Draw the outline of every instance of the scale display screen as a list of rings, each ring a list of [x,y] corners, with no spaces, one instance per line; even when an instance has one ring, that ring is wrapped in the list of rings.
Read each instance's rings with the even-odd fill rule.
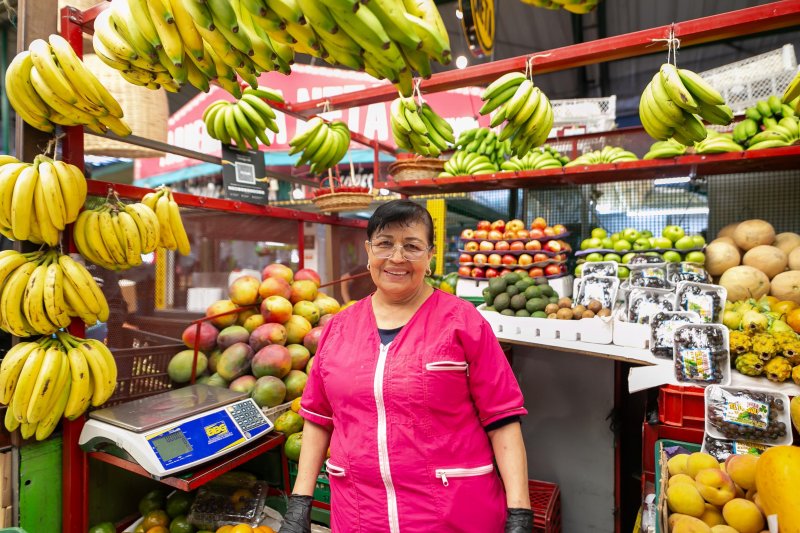
[[[156,449],[159,455],[164,462],[169,461],[181,455],[191,452],[193,448],[181,430],[152,439],[151,442]]]

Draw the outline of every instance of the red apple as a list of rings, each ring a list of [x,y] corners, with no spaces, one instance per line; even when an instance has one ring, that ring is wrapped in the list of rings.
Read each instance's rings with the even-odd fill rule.
[[[485,270],[485,274],[486,278],[493,278],[498,276],[499,274],[497,270],[493,268],[488,268]]]
[[[544,271],[546,275],[550,276],[551,275],[557,275],[561,273],[561,265],[555,264],[551,264],[546,266]]]
[[[476,241],[470,241],[466,243],[465,244],[464,249],[470,252],[474,252],[479,250],[479,243]]]
[[[532,221],[531,225],[531,229],[541,229],[543,230],[547,225],[547,223],[545,219],[541,217],[537,217]]]
[[[518,274],[527,276],[528,272],[526,269],[520,268],[518,268],[513,271],[513,272]]]
[[[516,231],[516,238],[521,239],[528,239],[530,234],[531,233],[527,230],[525,229],[521,229]]]
[[[562,247],[560,242],[556,240],[552,240],[546,242],[543,247],[545,250],[556,253],[561,251]]]
[[[491,229],[491,224],[490,222],[486,220],[482,220],[477,223],[476,229],[479,230],[485,230],[487,231]]]
[[[459,276],[466,277],[470,277],[471,272],[471,268],[468,266],[462,266],[458,268],[458,272]]]
[[[491,229],[494,230],[501,232],[505,231],[505,225],[506,225],[504,220],[497,220],[493,222],[492,222],[490,226]]]
[[[491,251],[495,249],[494,243],[487,241],[481,241],[479,245],[479,250],[484,251]]]
[[[530,254],[524,253],[526,254],[521,254],[518,259],[518,261],[519,265],[524,266],[529,265],[533,262],[533,258]]]
[[[554,256],[553,259],[557,261],[562,261],[566,260],[566,254],[561,253]]]
[[[494,249],[500,251],[505,251],[510,249],[510,245],[507,241],[503,240],[496,243],[495,244]]]
[[[479,253],[480,254],[475,254],[473,258],[472,257],[472,262],[477,265],[485,265],[487,262],[487,257],[485,254]]]
[[[545,236],[554,236],[557,234],[556,233],[553,228],[548,226],[549,227],[545,227],[543,230]]]
[[[501,277],[512,272],[510,269],[504,268],[499,272],[499,276]]]
[[[487,239],[488,237],[488,230],[484,229],[480,229],[475,231],[474,236],[475,239]]]
[[[533,278],[539,277],[543,277],[544,275],[544,271],[542,268],[538,267],[534,267],[528,271],[529,276]]]
[[[515,241],[510,244],[510,248],[508,249],[515,251],[521,251],[525,249],[525,244],[521,241]]]
[[[475,267],[477,268],[472,268],[470,275],[475,278],[481,278],[485,277],[485,273],[484,269]]]
[[[464,239],[470,239],[474,238],[474,230],[470,229],[464,229],[461,234],[461,238]]]
[[[517,231],[525,228],[525,225],[521,220],[517,219],[513,219],[506,224],[506,230]]]
[[[488,256],[488,264],[493,265],[501,265],[502,263],[502,256],[499,254],[492,254]]]
[[[526,250],[535,251],[541,250],[543,248],[542,247],[541,243],[537,240],[531,240],[527,242],[524,244]]]
[[[472,256],[468,254],[462,253],[459,257],[459,263],[471,263],[472,261]]]
[[[553,226],[554,232],[555,230],[556,235],[560,235],[566,233],[567,231],[566,227],[561,224],[557,224]]]
[[[529,233],[529,238],[532,239],[540,239],[544,237],[545,235],[542,229],[536,228],[532,228]]]
[[[488,239],[493,240],[500,240],[503,238],[503,234],[501,231],[497,230],[490,230],[488,234]]]
[[[542,253],[536,253],[538,254],[534,254],[533,259],[534,262],[539,263],[549,260],[549,258],[546,254]]]
[[[512,265],[516,264],[516,257],[512,255],[508,254],[506,254],[502,256],[502,264],[507,265]]]
[[[510,230],[506,230],[503,234],[503,238],[507,240],[512,240],[517,237],[516,236],[516,231]]]
[[[567,252],[571,252],[572,250],[571,246],[566,242],[562,240],[557,241],[560,243],[563,251]]]

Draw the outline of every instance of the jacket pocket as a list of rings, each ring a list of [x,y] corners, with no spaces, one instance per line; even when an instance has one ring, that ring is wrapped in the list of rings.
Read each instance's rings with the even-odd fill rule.
[[[424,399],[423,408],[431,418],[424,426],[431,436],[447,434],[462,430],[467,422],[466,417],[474,417],[474,409],[469,388],[469,364],[465,361],[452,356],[448,357],[442,353],[438,358],[425,362],[423,375]]]
[[[425,367],[427,371],[438,372],[465,372],[468,376],[469,370],[469,364],[463,361],[438,361],[427,363]]]
[[[436,469],[435,474],[438,479],[441,479],[442,483],[445,487],[449,486],[449,479],[479,476],[485,475],[494,471],[494,464],[489,464],[483,466],[468,468],[456,468]]]
[[[332,464],[328,458],[325,463],[327,473],[329,477],[342,478],[346,476],[346,469],[336,465]]]

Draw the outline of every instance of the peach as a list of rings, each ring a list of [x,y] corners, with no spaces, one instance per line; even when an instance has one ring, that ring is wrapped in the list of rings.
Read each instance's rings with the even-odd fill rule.
[[[701,520],[690,516],[688,517],[684,517],[677,521],[675,523],[672,533],[710,533],[710,527]]]
[[[206,316],[209,317],[235,310],[238,306],[230,300],[218,300],[209,306],[206,311]],[[237,320],[237,313],[231,313],[210,320],[211,324],[221,329],[236,324]]]
[[[684,518],[695,518],[685,514],[675,513],[670,513],[668,517],[668,532],[672,532],[676,523],[680,520]]]
[[[715,458],[709,454],[702,452],[697,452],[690,454],[687,460],[686,473],[692,477],[695,478],[698,472],[705,469],[715,469],[719,470],[719,463],[716,458]]]
[[[283,279],[278,277],[268,277],[263,280],[259,287],[259,295],[263,300],[271,296],[280,296],[288,300],[291,296],[291,285]]]
[[[272,277],[280,278],[287,282],[287,284],[291,284],[294,279],[294,275],[291,269],[287,266],[282,264],[274,263],[265,267],[262,272],[262,280]]]
[[[695,517],[701,516],[705,511],[705,502],[696,487],[687,483],[679,483],[667,488],[667,503],[671,511]]]
[[[765,524],[763,515],[755,503],[745,499],[735,498],[727,503],[723,508],[723,515],[727,524],[741,533],[760,533],[763,529]]]
[[[726,470],[734,482],[739,486],[745,490],[749,490],[755,486],[755,480],[756,466],[760,457],[746,453],[745,455],[731,455],[726,461]]]
[[[704,513],[698,518],[710,527],[725,524],[725,521],[722,514],[721,510],[713,505],[707,503]]]
[[[677,474],[669,478],[668,485],[672,486],[679,483],[689,483],[694,485],[695,481],[689,476],[685,474]]]
[[[746,494],[745,495],[745,499],[755,502],[755,497],[757,493],[757,489],[758,488],[754,487],[752,488],[747,490]]]
[[[317,286],[312,280],[299,280],[291,284],[291,294],[289,300],[294,304],[300,301],[306,300],[307,301],[313,302],[317,295]]]
[[[261,305],[261,314],[263,317],[265,322],[274,322],[282,324],[286,323],[289,320],[293,313],[293,307],[291,302],[287,299],[281,296],[273,295],[265,299]]]
[[[246,306],[256,304],[259,298],[259,288],[262,281],[254,277],[245,275],[238,278],[229,286],[229,296],[230,300],[239,306]]]
[[[667,464],[670,475],[673,476],[680,474],[687,474],[687,467],[688,454],[680,454],[675,456],[674,456],[668,460]]]
[[[724,505],[736,496],[736,489],[734,484],[729,475],[717,468],[710,468],[708,469],[700,470],[695,477],[696,488],[702,497],[709,503],[720,506]]]
[[[740,533],[735,529],[733,528],[728,525],[716,525],[711,528],[711,533]]]

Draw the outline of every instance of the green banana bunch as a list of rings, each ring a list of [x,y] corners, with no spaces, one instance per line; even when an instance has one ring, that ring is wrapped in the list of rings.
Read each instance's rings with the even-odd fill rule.
[[[634,153],[625,150],[619,147],[615,147],[605,146],[603,149],[585,153],[563,166],[566,167],[599,164],[617,163],[624,162],[637,161],[638,157]]]
[[[733,132],[733,139],[742,146],[747,146],[752,143],[751,139],[763,130],[776,125],[784,118],[795,118],[797,114],[792,106],[781,102],[781,99],[773,95],[766,100],[757,102],[756,104],[745,111],[745,119],[735,125]]]
[[[549,135],[553,125],[554,116],[550,102],[546,96],[524,73],[512,72],[502,76],[489,85],[481,97],[485,103],[478,113],[485,115],[495,111],[489,126],[495,127],[505,122],[505,126],[498,137],[501,142],[511,138],[512,152],[519,156],[544,143]]]
[[[760,132],[748,139],[748,150],[755,150],[788,146],[800,142],[800,120],[794,116],[786,116],[776,123],[770,125]]]
[[[448,177],[466,175],[473,175],[490,174],[498,171],[498,167],[486,156],[475,153],[462,151],[456,151],[450,159],[444,164],[444,172],[440,173],[439,177]]]
[[[522,0],[522,2],[531,5],[552,10],[562,9],[575,14],[587,14],[596,8],[600,0]]]
[[[570,158],[561,154],[561,153],[549,144],[546,144],[541,147],[541,149],[549,153],[563,165],[565,165],[570,162]]]
[[[659,71],[645,88],[640,99],[639,114],[642,124],[649,135],[658,140],[665,140],[672,138],[688,147],[706,138],[706,129],[701,122],[700,117],[712,124],[721,125],[729,125],[733,118],[732,110],[725,104],[723,96],[695,73],[686,69],[679,69],[670,63],[662,65]]]
[[[796,104],[800,104],[800,82],[800,72],[798,72],[789,84],[786,89],[781,99],[783,104],[789,104],[794,102]]]
[[[664,159],[676,157],[686,154],[687,147],[673,139],[669,139],[664,141],[658,141],[652,144],[649,151],[643,157],[644,160],[659,159]]]
[[[295,136],[289,143],[291,149],[288,155],[293,155],[302,152],[300,157],[295,166],[298,167],[310,163],[310,173],[320,174],[339,163],[347,152],[351,139],[349,130],[344,122],[336,121],[328,123],[318,117],[314,117],[308,123],[308,128],[303,132]]]
[[[478,127],[462,132],[455,143],[455,149],[486,156],[498,167],[506,160],[505,156],[512,153],[510,140],[500,141],[495,133],[489,128]]]
[[[562,162],[548,151],[542,151],[534,150],[521,157],[513,156],[509,159],[500,165],[501,170],[510,171],[521,171],[540,170],[558,168],[562,168]]]
[[[708,130],[706,139],[700,142],[695,144],[694,151],[698,154],[710,154],[734,152],[740,152],[744,150],[739,144],[734,141],[732,134],[728,133],[719,133],[713,130]]]
[[[223,100],[215,101],[207,107],[203,114],[203,119],[206,129],[211,137],[229,145],[235,144],[240,151],[246,151],[248,143],[253,150],[259,150],[259,141],[266,146],[270,146],[270,141],[266,133],[267,128],[277,134],[279,130],[275,121],[276,115],[274,111],[264,100],[270,100],[283,103],[283,97],[274,91],[264,88],[255,89],[246,87],[243,92],[241,99],[233,103]]]
[[[394,100],[390,106],[391,114],[391,127],[395,141],[398,147],[424,156],[437,157],[443,152],[450,149],[455,140],[452,128],[446,121],[437,115],[427,103],[418,104],[414,98],[407,98],[401,97]]]

